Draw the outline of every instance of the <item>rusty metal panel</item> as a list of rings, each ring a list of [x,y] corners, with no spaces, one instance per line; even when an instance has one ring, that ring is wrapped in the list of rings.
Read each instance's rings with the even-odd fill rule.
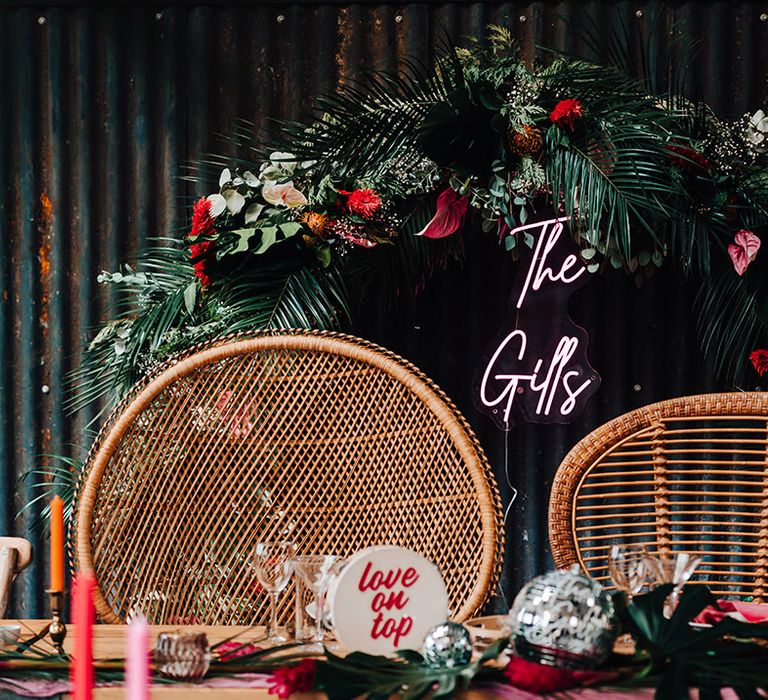
[[[526,3],[284,3],[243,5],[83,6],[73,3],[5,3],[0,10],[0,465],[3,487],[0,497],[0,532],[30,537],[36,545],[35,565],[16,584],[12,614],[29,617],[44,613],[47,563],[43,539],[32,530],[32,518],[14,516],[34,494],[18,477],[44,462],[46,453],[74,453],[87,444],[89,416],[69,417],[63,409],[64,381],[93,325],[108,317],[109,295],[96,284],[96,275],[142,247],[150,236],[172,232],[185,222],[185,205],[200,191],[178,177],[188,161],[212,151],[234,155],[233,147],[216,136],[229,133],[238,117],[253,121],[257,132],[269,133],[272,119],[298,116],[307,110],[312,97],[365,68],[396,68],[406,55],[424,60],[445,38],[482,33],[489,21],[509,25],[530,58],[541,54],[538,46],[585,52],[584,29],[593,22],[603,38],[622,25],[646,27],[656,14],[665,27],[662,40],[702,44],[692,69],[706,99],[719,111],[731,117],[765,105],[768,88],[768,6],[766,2],[582,2],[574,1]],[[469,247],[466,264],[440,272],[415,306],[394,317],[365,319],[360,332],[407,356],[441,384],[468,415],[494,465],[507,500],[511,483],[521,491],[509,514],[505,591],[509,595],[530,575],[547,567],[546,503],[552,476],[561,457],[588,430],[632,407],[671,396],[717,388],[697,348],[690,318],[694,291],[667,270],[639,290],[618,272],[595,281],[576,296],[572,313],[591,333],[590,359],[603,376],[603,386],[583,416],[572,426],[521,426],[505,436],[473,410],[468,388],[488,323],[502,316],[512,268],[493,246],[480,238]]]

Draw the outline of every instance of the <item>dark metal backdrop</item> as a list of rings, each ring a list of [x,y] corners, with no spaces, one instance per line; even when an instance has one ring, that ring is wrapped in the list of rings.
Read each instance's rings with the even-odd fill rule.
[[[37,548],[36,564],[16,583],[13,614],[28,617],[42,614],[47,562],[43,540],[31,530],[32,518],[15,515],[34,494],[18,477],[44,462],[43,454],[72,452],[82,442],[87,416],[72,420],[63,409],[64,381],[93,325],[108,317],[108,296],[95,280],[100,269],[112,269],[150,236],[172,232],[185,221],[184,201],[202,193],[178,178],[185,162],[209,151],[228,152],[216,135],[230,131],[236,118],[253,119],[257,129],[269,127],[268,119],[301,115],[312,96],[365,67],[396,67],[405,55],[424,59],[444,36],[480,35],[489,21],[509,25],[529,57],[541,46],[582,51],[581,29],[592,20],[604,35],[620,26],[644,25],[658,12],[667,29],[663,37],[702,43],[694,68],[708,101],[729,117],[764,106],[768,90],[768,2],[578,2],[554,3],[262,4],[251,7],[172,5],[143,6],[5,5],[0,9],[0,469],[0,533],[31,537]],[[570,312],[591,334],[589,357],[603,378],[602,387],[577,422],[569,426],[523,425],[505,435],[471,407],[471,377],[484,346],[502,320],[514,267],[489,239],[476,235],[467,247],[467,261],[437,273],[417,303],[395,315],[365,319],[356,331],[402,353],[430,374],[466,412],[498,473],[506,505],[512,484],[520,493],[507,518],[508,547],[503,588],[508,597],[527,578],[549,566],[546,523],[547,498],[554,470],[568,449],[586,432],[625,410],[660,399],[717,388],[698,349],[691,317],[695,291],[667,269],[639,289],[619,272],[596,279],[574,297]]]

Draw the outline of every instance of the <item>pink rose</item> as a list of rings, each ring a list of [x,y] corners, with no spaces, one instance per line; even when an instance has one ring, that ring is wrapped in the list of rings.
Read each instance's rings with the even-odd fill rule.
[[[732,261],[734,268],[738,275],[743,275],[749,265],[755,258],[760,248],[761,242],[760,238],[751,231],[745,230],[739,230],[734,237],[734,242],[728,245],[728,253]]]

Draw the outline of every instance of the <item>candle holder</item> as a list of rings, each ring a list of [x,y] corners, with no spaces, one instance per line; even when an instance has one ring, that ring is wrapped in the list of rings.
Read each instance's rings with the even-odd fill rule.
[[[64,655],[63,643],[66,637],[66,627],[62,620],[62,616],[64,605],[65,591],[48,591],[50,597],[51,621],[48,627],[48,632],[54,647],[60,655]]]

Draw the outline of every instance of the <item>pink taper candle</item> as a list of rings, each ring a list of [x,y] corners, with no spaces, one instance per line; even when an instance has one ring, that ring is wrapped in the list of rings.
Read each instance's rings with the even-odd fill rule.
[[[126,675],[125,679],[126,689],[126,700],[148,700],[149,696],[150,675],[149,660],[149,627],[146,620],[142,617],[137,617],[128,625],[127,636]]]
[[[74,625],[74,644],[71,674],[73,686],[72,700],[91,700],[94,680],[92,638],[95,615],[92,597],[95,586],[95,580],[92,573],[80,573],[75,576],[73,585],[72,606],[72,621]]]

